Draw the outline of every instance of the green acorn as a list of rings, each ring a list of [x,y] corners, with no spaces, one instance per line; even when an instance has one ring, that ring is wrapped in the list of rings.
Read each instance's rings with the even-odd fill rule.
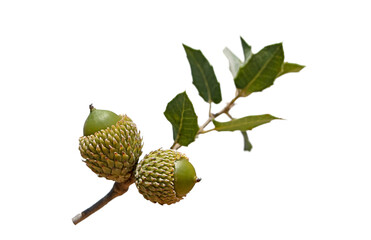
[[[137,188],[144,198],[154,203],[165,204],[169,205],[178,202],[189,193],[195,184],[201,180],[197,178],[194,166],[190,163],[188,158],[183,154],[174,150],[165,150],[160,149],[151,152],[140,161],[137,166],[135,175]]]
[[[87,166],[100,177],[101,177],[118,182],[126,182],[134,173],[135,168],[142,152],[142,140],[135,124],[127,115],[118,115],[110,111],[96,109],[90,104],[90,113],[85,122],[84,127],[84,136],[79,138],[79,148],[81,156],[84,158]]]

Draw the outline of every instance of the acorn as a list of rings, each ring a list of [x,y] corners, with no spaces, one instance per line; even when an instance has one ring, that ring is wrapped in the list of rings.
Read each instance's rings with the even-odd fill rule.
[[[159,149],[149,153],[138,163],[135,175],[137,188],[144,198],[154,203],[165,204],[169,205],[177,202],[184,198],[192,189],[194,187],[195,183],[201,180],[197,178],[195,170],[186,155],[175,150],[165,150]]]
[[[86,160],[84,161],[89,168],[100,177],[117,182],[127,182],[134,174],[135,168],[142,153],[142,139],[135,123],[126,115],[118,115],[110,111],[96,109],[90,104],[90,113],[85,122],[83,130],[84,136],[79,138],[79,148],[81,156]]]

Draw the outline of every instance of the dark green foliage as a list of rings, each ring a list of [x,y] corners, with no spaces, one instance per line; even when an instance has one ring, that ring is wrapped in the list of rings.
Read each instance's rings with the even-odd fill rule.
[[[255,92],[259,92],[273,85],[277,78],[287,73],[300,71],[305,67],[294,63],[284,62],[284,53],[282,43],[273,44],[265,47],[255,54],[253,53],[250,45],[241,37],[240,38],[244,60],[239,59],[230,49],[226,48],[223,51],[229,62],[229,69],[232,74],[236,90],[236,96],[226,107],[216,114],[211,113],[212,103],[218,103],[222,101],[220,85],[216,77],[212,66],[200,50],[196,50],[183,44],[191,68],[193,83],[197,89],[199,94],[210,106],[209,119],[199,128],[197,124],[197,117],[192,104],[185,92],[177,95],[167,106],[165,113],[166,118],[170,121],[173,127],[173,136],[174,142],[173,147],[178,145],[183,146],[187,146],[194,141],[198,134],[213,131],[239,131],[242,133],[244,142],[244,150],[249,151],[253,148],[247,135],[247,131],[276,119],[281,119],[268,114],[251,116],[235,119],[230,115],[229,110],[234,106],[234,102],[239,98],[246,97]],[[225,122],[219,122],[214,119],[223,114],[228,115],[232,120]],[[208,130],[203,129],[212,121],[215,128]]]
[[[235,130],[244,131],[251,130],[256,127],[269,122],[275,119],[279,119],[279,118],[272,116],[268,114],[263,115],[249,116],[237,119],[234,119],[230,121],[226,122],[219,122],[215,120],[213,121],[215,128],[216,131],[237,131]]]
[[[256,54],[253,54],[248,62],[243,66],[239,70],[234,80],[237,88],[241,90],[241,96],[247,96],[254,92],[262,91],[272,85],[277,76],[281,72],[284,56],[282,44],[278,44],[271,45],[264,48]]]
[[[189,47],[185,45],[183,45],[186,52],[187,56],[191,69],[193,79],[193,83],[197,89],[200,95],[205,101],[210,103],[212,102],[216,103],[220,103],[222,99],[221,93],[220,86],[219,82],[218,82],[215,74],[213,68],[200,50],[196,50]]]
[[[169,102],[164,113],[165,116],[172,125],[173,127],[173,140],[183,146],[187,146],[194,141],[199,128],[197,121],[197,116],[194,110],[192,103],[185,92],[179,94],[173,99]]]

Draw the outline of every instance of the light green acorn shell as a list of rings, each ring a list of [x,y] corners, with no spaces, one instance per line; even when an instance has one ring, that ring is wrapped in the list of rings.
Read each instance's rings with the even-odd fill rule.
[[[125,115],[120,115],[121,119],[114,125],[105,129],[88,136],[82,136],[79,140],[79,148],[81,155],[85,160],[87,166],[100,177],[101,177],[118,182],[126,182],[133,174],[139,158],[142,153],[142,146],[143,148],[142,140],[135,124],[130,118]]]
[[[135,175],[136,179],[136,186],[139,191],[144,197],[145,199],[149,200],[154,203],[165,204],[169,205],[180,201],[184,197],[177,197],[174,186],[174,177],[175,161],[182,159],[188,159],[185,155],[181,153],[174,150],[165,150],[159,149],[149,153],[139,162],[137,166]]]

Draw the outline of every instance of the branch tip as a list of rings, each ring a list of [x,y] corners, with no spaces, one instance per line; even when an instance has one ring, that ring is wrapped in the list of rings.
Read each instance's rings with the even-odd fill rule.
[[[72,219],[73,224],[76,225],[81,221],[78,221],[82,218],[82,214],[80,213],[78,214],[74,217]]]

